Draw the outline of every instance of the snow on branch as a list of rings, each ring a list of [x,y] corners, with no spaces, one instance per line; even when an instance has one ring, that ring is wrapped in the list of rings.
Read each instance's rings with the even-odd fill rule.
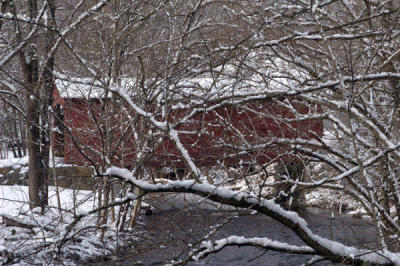
[[[287,253],[298,254],[315,255],[318,253],[311,248],[307,246],[297,246],[272,240],[268,238],[259,238],[257,237],[249,238],[241,236],[229,236],[229,237],[217,240],[213,243],[210,241],[203,241],[202,245],[197,251],[193,252],[192,256],[193,260],[198,260],[204,258],[210,254],[219,252],[219,251],[228,246],[251,246],[269,250],[278,251]]]
[[[35,19],[33,23],[34,25],[32,29],[29,33],[27,37],[23,40],[7,55],[0,61],[0,70],[2,69],[4,65],[10,61],[18,52],[22,50],[35,35],[38,29],[38,23],[42,17],[47,7],[47,4],[44,4],[38,15]]]
[[[378,35],[384,35],[384,32],[373,32],[369,31],[365,32],[361,32],[357,34],[336,34],[325,36],[324,37],[320,35],[320,30],[314,30],[316,31],[303,32],[295,31],[291,34],[278,39],[258,42],[255,46],[256,48],[265,47],[275,47],[284,43],[289,42],[295,40],[305,40],[309,39],[314,40],[337,40],[356,39],[374,36]],[[394,10],[389,11],[385,10],[381,12],[365,18],[363,18],[339,25],[329,27],[325,27],[323,33],[326,34],[327,32],[337,30],[366,21],[369,21],[382,16],[387,16],[398,11]],[[321,4],[318,8],[322,6]],[[296,11],[293,15],[295,15]]]
[[[54,55],[58,48],[61,42],[62,41],[67,44],[67,47],[70,48],[69,43],[65,39],[70,33],[77,29],[80,24],[95,13],[96,12],[105,6],[110,0],[103,0],[93,6],[89,9],[81,14],[74,22],[61,32],[60,31],[59,36],[50,50],[43,65],[46,65],[49,59]],[[84,60],[80,57],[77,57],[84,66],[88,66],[87,65]],[[96,75],[96,73],[90,68],[88,68],[92,75]]]
[[[328,182],[333,182],[340,181],[358,172],[359,172],[362,167],[367,167],[375,163],[380,159],[385,156],[389,153],[397,150],[400,148],[400,144],[393,146],[384,150],[381,150],[376,156],[369,158],[364,162],[363,162],[361,166],[357,165],[348,170],[342,169],[343,172],[336,176],[331,178],[325,178],[320,180],[313,183],[313,186],[316,186],[324,184]],[[294,146],[298,149],[306,151],[308,150],[300,146]],[[335,165],[337,164],[333,161],[329,163],[331,164],[329,165]],[[325,158],[327,161],[325,162],[329,162],[330,158],[329,160],[326,156]]]

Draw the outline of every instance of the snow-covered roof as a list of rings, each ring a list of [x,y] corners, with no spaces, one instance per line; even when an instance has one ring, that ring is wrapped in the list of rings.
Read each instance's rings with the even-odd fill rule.
[[[170,95],[175,99],[179,100],[189,97],[207,99],[217,99],[221,97],[238,96],[251,93],[259,93],[266,90],[265,85],[260,87],[260,84],[252,81],[246,81],[238,82],[232,79],[224,79],[216,81],[207,77],[203,78],[182,79],[174,85],[170,85]],[[85,99],[106,98],[106,91],[104,87],[98,83],[86,79],[76,80],[56,79],[55,84],[60,94],[60,98],[76,98]],[[125,79],[118,87],[118,91],[130,92],[129,94],[131,97],[135,90],[130,89],[135,87],[135,83],[133,79]],[[162,82],[159,87],[163,87]]]
[[[236,97],[249,94],[260,93],[265,92],[268,88],[264,82],[250,79],[244,80],[239,80],[232,78],[227,77],[222,79],[215,80],[209,77],[205,77],[201,78],[197,77],[197,78],[188,79],[184,79],[180,81],[176,84],[175,88],[171,88],[171,90],[175,90],[181,97],[191,96],[210,99],[217,99],[223,97],[230,97],[234,96]]]
[[[170,97],[178,101],[186,99],[191,99],[191,101],[196,101],[196,99],[209,100],[217,100],[221,98],[232,97],[239,97],[251,94],[261,94],[267,92],[280,91],[280,92],[289,90],[294,86],[291,76],[299,77],[299,73],[288,73],[287,68],[280,63],[279,68],[286,71],[280,72],[278,68],[267,64],[263,68],[259,67],[257,72],[237,74],[241,67],[228,65],[223,68],[219,67],[214,69],[215,73],[206,73],[194,75],[196,77],[185,77],[173,79],[168,81],[161,79],[156,82],[149,81],[149,86],[156,90],[163,90],[168,86],[168,93]],[[64,76],[60,76],[55,82],[62,98],[83,98],[87,99],[94,98],[104,98],[106,94],[106,88],[112,91],[123,92],[132,97],[138,92],[135,88],[142,86],[135,78],[129,77],[125,77],[119,80],[118,85],[114,84],[107,88],[105,85],[90,78],[72,78]]]
[[[55,80],[55,84],[60,94],[60,98],[68,98],[91,99],[96,99],[110,97],[111,95],[108,87],[100,82],[95,80],[91,78],[74,78],[62,76]],[[120,90],[125,91],[125,92],[129,90],[135,86],[135,79],[131,78],[122,78],[119,83]]]
[[[69,80],[65,79],[55,79],[55,85],[60,93],[60,97],[65,98],[81,98],[88,99],[97,98],[101,98],[105,97],[105,90],[103,89],[97,84],[90,79]]]

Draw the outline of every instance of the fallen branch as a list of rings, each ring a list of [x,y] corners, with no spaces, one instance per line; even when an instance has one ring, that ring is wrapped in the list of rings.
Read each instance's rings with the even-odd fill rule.
[[[46,226],[42,226],[37,223],[33,223],[25,220],[25,221],[22,220],[15,217],[10,216],[5,214],[0,214],[0,218],[1,216],[3,220],[3,223],[7,226],[13,226],[21,228],[30,230],[32,232],[30,233],[35,233],[33,229],[34,228],[40,228],[46,231],[53,232],[54,234],[54,230]]]

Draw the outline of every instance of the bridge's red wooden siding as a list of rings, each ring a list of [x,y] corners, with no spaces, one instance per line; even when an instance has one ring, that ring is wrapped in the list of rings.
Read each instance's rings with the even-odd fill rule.
[[[295,116],[292,111],[265,98],[248,104],[239,106],[231,105],[218,107],[212,111],[199,113],[186,123],[181,125],[177,129],[186,132],[179,135],[182,143],[196,163],[200,166],[214,166],[220,163],[226,166],[234,166],[241,163],[248,164],[256,162],[262,164],[278,158],[285,161],[290,160],[295,152],[282,145],[273,145],[254,151],[246,152],[246,143],[253,145],[263,145],[275,138],[291,138],[311,139],[316,136],[321,136],[323,131],[322,120],[310,119],[299,121],[282,121],[282,118],[289,120]],[[100,125],[93,118],[93,114],[99,120],[100,109],[99,100],[95,99],[88,100],[73,98],[60,98],[56,89],[54,94],[55,100],[54,104],[63,106],[65,126],[65,132],[64,145],[58,145],[58,154],[64,155],[64,163],[82,165],[88,165],[92,164],[82,154],[79,149],[86,154],[96,163],[101,162],[104,139],[99,130]],[[181,157],[173,142],[165,136],[160,143],[152,147],[152,154],[145,163],[153,167],[161,167],[166,166],[180,168],[186,167]],[[130,166],[136,153],[136,144],[132,131],[124,139],[123,143],[115,141],[112,149],[117,151],[112,159],[112,164]],[[125,114],[116,115],[112,125],[116,127],[111,134],[117,141],[126,127],[123,122]],[[300,102],[294,104],[296,110],[303,114],[313,114],[318,113],[318,107],[312,110],[308,105]],[[170,116],[171,121],[184,115],[191,110],[172,112]],[[267,114],[271,117],[266,117],[260,114]]]
[[[223,106],[209,112],[199,113],[188,123],[181,125],[178,129],[184,131],[191,131],[195,134],[181,134],[180,138],[184,146],[198,165],[203,166],[213,166],[222,163],[226,166],[235,166],[241,164],[263,164],[275,159],[286,161],[292,160],[295,151],[285,146],[273,144],[264,146],[274,139],[281,138],[298,139],[312,139],[316,136],[322,136],[322,120],[310,120],[282,122],[279,118],[294,119],[294,113],[267,99],[245,104],[246,109],[242,106]],[[171,140],[166,137],[156,151],[156,157],[159,164],[166,165],[173,163],[173,165],[183,166],[180,154]],[[310,110],[306,104],[296,103],[295,107],[299,113],[306,114],[310,112],[315,114],[318,110]],[[246,148],[246,142],[251,146],[258,145],[263,148],[253,150],[249,152]],[[261,114],[266,114],[271,117],[266,117]]]

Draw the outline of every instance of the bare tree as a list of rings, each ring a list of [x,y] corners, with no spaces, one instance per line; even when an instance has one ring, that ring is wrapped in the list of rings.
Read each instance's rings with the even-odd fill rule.
[[[399,43],[399,8],[396,1],[334,1],[231,1],[175,0],[171,1],[115,1],[80,29],[93,29],[78,42],[83,33],[75,29],[90,13],[84,12],[52,41],[53,45],[46,53],[52,56],[60,42],[65,49],[59,53],[76,68],[58,66],[59,78],[79,86],[84,78],[90,86],[100,89],[103,94],[95,105],[86,102],[88,108],[83,111],[92,122],[101,141],[97,149],[80,139],[79,128],[66,128],[80,155],[94,165],[101,163],[97,173],[102,178],[116,177],[130,187],[122,199],[113,203],[106,189],[102,204],[88,214],[103,211],[102,223],[108,223],[107,207],[121,205],[121,214],[115,219],[122,229],[130,212],[137,216],[138,208],[132,208],[131,201],[138,203],[146,194],[165,192],[197,194],[212,201],[257,211],[273,218],[292,230],[307,246],[295,246],[274,242],[266,238],[227,237],[219,241],[194,247],[187,260],[204,257],[229,245],[246,245],[292,253],[317,255],[310,264],[322,257],[331,261],[359,265],[365,263],[393,265],[399,263],[398,242],[400,201],[398,181],[399,137],[398,133]],[[324,188],[350,196],[371,216],[379,236],[379,249],[357,249],[321,237],[312,232],[303,219],[279,205],[283,199],[294,199],[308,189]],[[15,15],[5,18],[28,24],[27,36],[21,36],[7,58],[19,52],[22,64],[27,69],[23,84],[29,89],[40,84],[37,57],[28,62],[22,55],[22,48],[34,55],[36,50],[29,44],[48,5],[44,3],[28,21]],[[237,179],[245,181],[248,192],[236,192],[228,189],[226,181],[215,185],[205,169],[215,165],[224,169],[237,168],[228,172],[228,180]],[[151,169],[164,167],[184,170],[189,180],[152,184],[157,181]],[[328,170],[321,173],[311,172],[305,180],[303,166],[308,162],[318,162]],[[68,228],[59,246],[65,244],[72,229],[87,214],[81,214]],[[248,177],[255,169],[261,174],[260,182],[253,186]],[[274,187],[279,193],[265,196],[263,188]],[[91,9],[91,15],[101,8],[104,1]],[[113,164],[130,170],[111,166],[104,174],[100,173]],[[235,178],[232,173],[238,169],[243,170]],[[116,123],[125,125],[113,132]],[[274,182],[268,178],[271,174],[278,177]],[[122,149],[123,143],[130,147],[130,151]],[[29,96],[26,101],[38,106]],[[320,126],[324,118],[324,135]],[[270,167],[278,163],[275,173]],[[44,62],[51,65],[50,56]],[[94,51],[88,49],[90,42]]]
[[[398,224],[395,218],[398,214],[390,211],[391,205],[398,209],[396,166],[397,151],[399,146],[395,127],[397,119],[396,90],[399,78],[397,73],[398,41],[398,12],[394,2],[376,3],[371,1],[321,2],[310,3],[301,1],[296,4],[254,2],[247,4],[229,5],[223,6],[232,16],[236,15],[240,23],[222,24],[228,27],[247,27],[233,45],[222,42],[213,47],[208,47],[212,53],[201,53],[195,66],[179,64],[184,57],[190,37],[204,22],[196,16],[201,9],[201,0],[180,29],[184,29],[173,51],[166,56],[164,85],[160,113],[145,110],[128,94],[118,88],[112,89],[126,100],[135,111],[149,121],[169,138],[197,181],[154,186],[137,181],[133,176],[128,177],[117,171],[109,171],[148,192],[192,192],[221,202],[249,208],[261,201],[262,208],[266,207],[265,213],[275,218],[296,232],[301,239],[320,255],[332,260],[360,264],[364,261],[386,264],[396,263],[398,245],[396,235]],[[326,129],[339,139],[326,140],[315,134],[314,139],[284,137],[266,138],[257,143],[244,142],[236,147],[236,152],[248,153],[261,147],[268,148],[272,145],[285,145],[289,154],[295,151],[308,160],[320,160],[333,169],[306,182],[289,178],[285,181],[292,187],[290,191],[307,188],[323,187],[341,191],[360,203],[374,220],[380,237],[380,249],[370,259],[362,255],[366,251],[357,251],[358,256],[338,252],[336,246],[320,240],[307,229],[300,229],[302,222],[273,205],[248,195],[237,196],[228,191],[198,182],[204,179],[198,160],[190,151],[184,140],[185,132],[180,126],[204,111],[209,112],[221,106],[242,105],[257,98],[276,98],[298,95],[299,99],[323,107],[320,113],[300,113],[291,101],[274,101],[295,113],[295,121],[309,119],[314,115],[327,117]],[[203,79],[210,77],[212,81],[210,86],[195,82],[186,92],[187,84],[199,77]],[[188,111],[182,117],[174,115],[173,110]],[[289,122],[287,118],[277,116],[281,126]],[[218,104],[211,102],[214,91],[218,93]],[[241,245],[242,241],[225,240],[231,245]],[[242,93],[246,84],[250,84],[251,91]],[[213,63],[204,66],[202,56]],[[224,88],[234,92],[230,95],[222,94]],[[235,133],[231,123],[227,123],[227,127]],[[205,93],[195,93],[196,88],[202,89]],[[253,112],[259,111],[249,106],[245,107]],[[216,250],[204,247],[207,253]],[[259,114],[268,117],[268,112]],[[243,136],[243,132],[238,132],[238,137]],[[229,143],[220,142],[229,147]],[[184,76],[180,73],[191,73]],[[249,245],[256,243],[249,241]]]
[[[2,25],[6,20],[10,36],[6,41],[18,44],[13,48],[8,50],[0,64],[1,70],[18,84],[24,91],[26,106],[26,110],[18,110],[24,113],[28,139],[26,141],[29,154],[29,175],[30,199],[32,208],[37,207],[43,207],[47,205],[47,189],[48,183],[47,179],[49,163],[50,118],[49,109],[52,105],[53,74],[55,53],[63,37],[71,32],[78,24],[91,15],[87,12],[83,14],[63,31],[58,28],[55,12],[56,8],[54,1],[29,1],[25,2],[6,1],[2,3]],[[6,68],[6,64],[15,63],[14,57],[18,57],[18,62],[22,77],[14,76]],[[92,12],[99,9],[108,1],[103,1],[93,7]],[[57,38],[55,36],[57,32],[59,34]]]

